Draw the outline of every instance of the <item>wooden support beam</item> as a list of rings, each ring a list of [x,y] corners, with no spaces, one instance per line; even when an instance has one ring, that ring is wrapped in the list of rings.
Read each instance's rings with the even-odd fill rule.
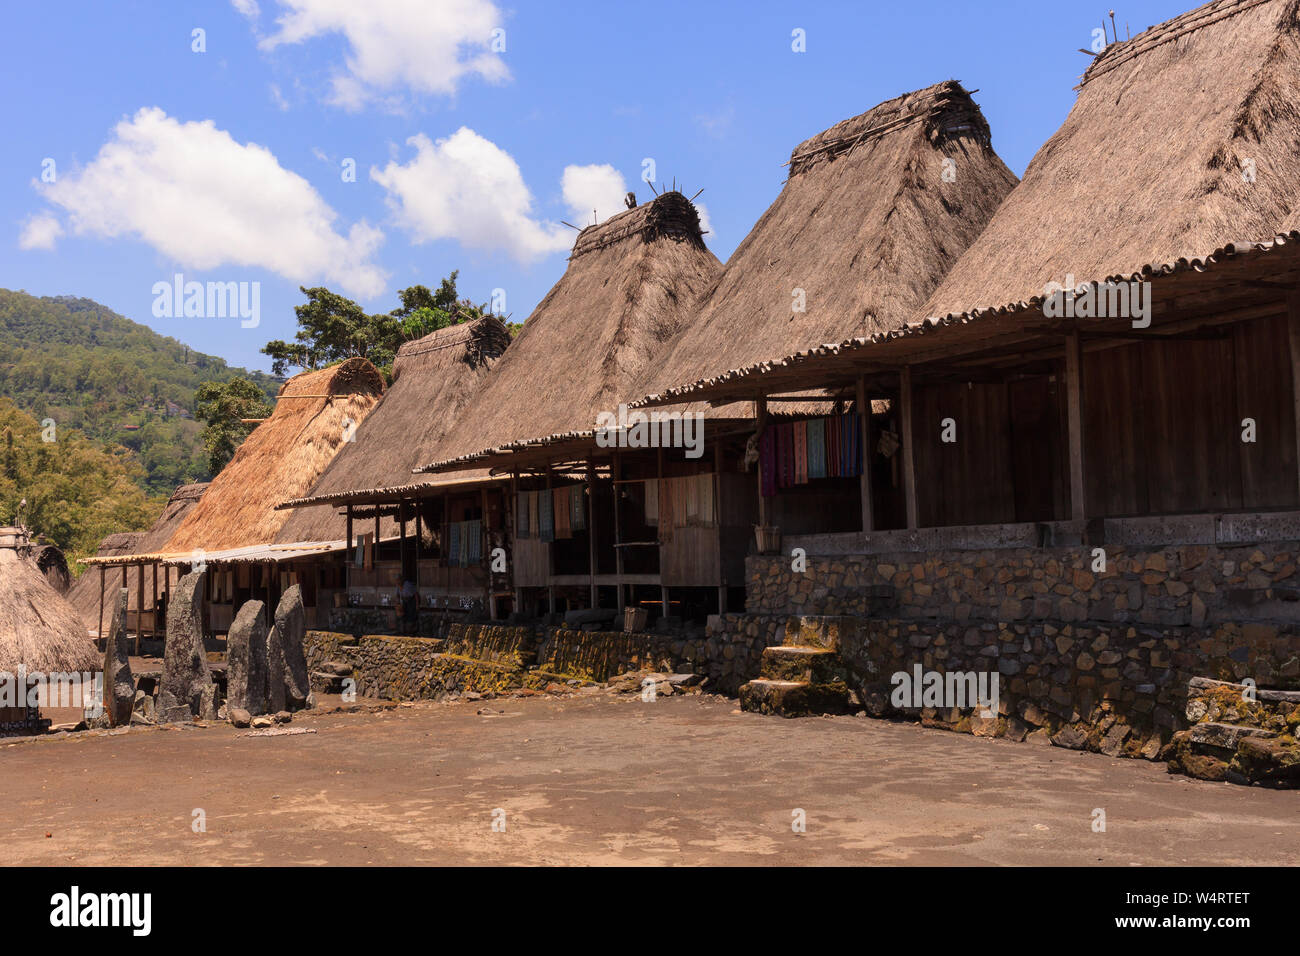
[[[755,468],[758,486],[758,493],[759,525],[765,527],[769,524],[768,515],[768,503],[766,497],[762,494],[763,488],[762,458],[761,451]],[[768,412],[766,398],[759,398],[755,403],[755,414],[757,433],[760,437],[760,448],[761,446],[761,437],[767,425]]]
[[[493,580],[491,552],[492,530],[488,490],[485,485],[481,490],[482,530],[482,538],[481,549],[482,559],[487,571],[486,576],[486,593],[488,614],[491,620],[496,620],[497,616],[495,589]]]
[[[596,495],[596,475],[594,463],[589,459],[586,467],[588,484],[587,505],[588,514],[587,529],[589,541],[590,606],[593,610],[599,607],[599,597],[596,576],[598,571],[597,538],[597,527],[595,501]]]
[[[144,567],[141,563],[137,568],[137,613],[135,647],[135,652],[138,657],[141,652],[142,635],[144,627]]]
[[[1300,451],[1300,289],[1296,289],[1287,298],[1287,319],[1290,357],[1291,361],[1293,402],[1297,443],[1296,447]],[[1300,483],[1300,468],[1296,479]],[[1300,452],[1296,457],[1300,463]]]
[[[351,504],[346,505],[346,549],[349,553],[345,562],[352,560],[351,552],[353,548],[353,509]]]
[[[1082,361],[1081,338],[1077,331],[1066,334],[1065,373],[1068,432],[1068,450],[1071,510],[1071,519],[1075,521],[1086,521],[1086,490],[1084,474],[1084,447],[1082,429]]]
[[[546,544],[547,557],[546,568],[548,583],[547,591],[548,601],[548,613],[556,614],[556,598],[554,586],[551,582],[554,569],[554,561],[553,557],[554,545],[553,541]],[[552,493],[552,471],[548,464],[545,474],[545,492],[549,497]],[[550,503],[552,510],[552,526],[554,526],[553,497]],[[539,505],[539,541],[540,539],[540,519],[541,509]]]
[[[859,375],[856,384],[856,403],[861,419],[862,466],[860,479],[861,521],[863,532],[870,532],[874,530],[874,521],[872,501],[871,468],[871,407],[867,396],[866,375]]]
[[[99,611],[99,622],[97,628],[97,636],[101,637],[105,637],[103,625],[105,594],[105,585],[106,567],[101,564],[100,569],[100,588]]]
[[[912,368],[906,364],[900,371],[900,411],[902,435],[902,463],[906,509],[907,529],[914,529],[918,527],[918,510],[914,460],[914,438]]]
[[[625,568],[623,549],[618,546],[622,543],[621,532],[621,508],[620,503],[622,476],[622,458],[620,452],[614,451],[612,455],[611,470],[611,486],[613,493],[613,538],[615,553],[616,573],[621,581]],[[620,614],[625,610],[625,587],[621,582],[617,587],[616,608]]]

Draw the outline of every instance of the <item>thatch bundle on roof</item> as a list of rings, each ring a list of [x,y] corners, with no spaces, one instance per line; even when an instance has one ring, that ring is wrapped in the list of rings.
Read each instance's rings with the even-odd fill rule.
[[[335,495],[351,491],[411,483],[412,469],[427,462],[450,427],[463,415],[472,421],[479,414],[470,401],[510,343],[509,329],[493,315],[474,322],[453,325],[401,346],[394,363],[393,382],[380,403],[357,430],[355,441],[344,447],[315,482],[308,497]],[[334,505],[326,504],[292,510],[278,535],[281,542],[337,540],[345,537],[345,522]]]
[[[158,553],[175,532],[187,513],[200,499],[209,483],[194,483],[180,486],[173,492],[162,512],[148,531],[114,533],[102,539],[95,554],[95,558],[118,557]],[[91,630],[100,633],[100,571],[94,567],[82,572],[68,591],[67,598]],[[140,611],[139,567],[129,567],[127,571],[126,586],[129,592],[129,611]],[[113,569],[105,575],[105,585],[110,598],[113,590],[122,586],[121,570]],[[144,586],[144,611],[152,610],[154,606],[152,577],[147,574]]]
[[[28,672],[77,672],[99,669],[99,655],[87,634],[85,625],[74,610],[30,561],[11,548],[0,548],[0,649],[0,672],[17,673],[21,667]]]
[[[692,305],[722,270],[717,258],[705,247],[695,207],[680,193],[672,191],[585,229],[578,235],[566,272],[529,317],[517,339],[490,374],[469,415],[463,415],[429,460],[447,458],[518,440],[592,428],[597,412],[615,409],[660,353],[664,343],[692,320]]]
[[[659,362],[644,372],[631,398],[829,341],[897,327],[913,316],[957,259],[981,231],[1017,180],[992,149],[988,125],[967,92],[953,80],[892,99],[865,113],[839,123],[798,145],[791,154],[789,179],[780,194],[730,258],[721,276]],[[805,311],[794,311],[801,298]]]
[[[1048,282],[1091,281],[1139,272],[1149,265],[1207,256],[1230,242],[1268,240],[1280,231],[1300,226],[1300,181],[1293,172],[1300,151],[1300,23],[1297,0],[1217,0],[1107,48],[1085,72],[1076,103],[1063,125],[1041,148],[988,227],[956,265],[921,313],[933,317],[1025,301],[1042,294]]]
[[[384,389],[382,377],[368,361],[357,358],[329,368],[298,374],[281,388],[273,414],[255,428],[160,550],[180,554],[198,549],[212,551],[274,542],[289,513],[273,509],[277,503],[306,493],[379,401]]]

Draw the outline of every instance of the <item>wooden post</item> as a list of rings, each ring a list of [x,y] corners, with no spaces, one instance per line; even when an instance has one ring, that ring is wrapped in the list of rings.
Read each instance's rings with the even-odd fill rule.
[[[513,537],[511,552],[511,563],[508,570],[511,583],[514,584],[518,581],[516,569],[512,563],[517,557],[519,549],[518,524],[517,514],[519,489],[518,484],[518,471],[514,469],[511,473],[510,494],[511,498],[509,507],[516,516],[512,525]],[[514,589],[514,611],[521,614],[523,610],[523,593],[522,588],[516,585]],[[530,529],[530,534],[534,534],[536,529]]]
[[[913,418],[913,396],[911,367],[905,364],[900,371],[900,402],[902,437],[903,473],[907,523],[908,530],[918,528],[918,513],[913,446],[914,423]]]
[[[615,548],[615,567],[618,580],[616,607],[621,615],[626,606],[623,576],[625,570],[623,549],[619,546],[621,542],[621,509],[620,505],[622,472],[621,463],[621,454],[616,450],[612,454],[611,472],[613,493],[613,540]]]
[[[1086,521],[1084,469],[1084,454],[1082,428],[1082,361],[1081,338],[1076,330],[1066,336],[1065,357],[1065,368],[1068,433],[1068,447],[1070,478],[1071,520],[1078,522]]]
[[[871,450],[870,446],[871,424],[871,410],[867,395],[865,375],[859,375],[856,384],[856,403],[861,419],[861,442],[862,446],[860,486],[862,531],[871,532],[874,528],[871,475]]]
[[[1287,308],[1290,354],[1292,375],[1293,400],[1297,445],[1297,461],[1300,465],[1300,289],[1287,296]],[[1300,469],[1298,469],[1297,481],[1300,488]]]
[[[548,605],[550,614],[556,614],[556,598],[554,586],[551,581],[554,569],[552,556],[553,548],[553,543],[547,545],[547,577]],[[546,469],[545,494],[552,496],[552,473],[549,464]],[[551,501],[552,521],[554,527],[553,497]],[[540,540],[540,519],[541,509],[539,505],[539,542]]]
[[[490,620],[497,620],[495,588],[492,577],[491,544],[491,528],[488,487],[484,486],[481,491],[482,523],[482,536],[481,555],[487,569],[487,604]]]
[[[714,517],[714,535],[719,557],[719,574],[717,584],[718,610],[719,615],[727,613],[727,584],[725,574],[722,568],[722,556],[723,552],[721,503],[721,477],[724,459],[721,441],[715,441],[713,463],[714,474],[711,483],[712,508]]]
[[[158,597],[159,593],[158,586],[158,572],[159,566],[156,560],[152,563],[152,589],[153,619],[151,629],[151,637],[156,637],[159,629],[158,624],[159,606]]]
[[[144,617],[144,566],[142,562],[137,567],[137,622],[135,644],[135,652],[138,657],[141,652],[141,646]]]
[[[769,525],[768,514],[768,503],[766,498],[763,494],[763,467],[761,451],[756,466],[758,492],[759,525],[764,526]],[[760,437],[760,449],[761,447],[761,437],[767,425],[768,412],[766,397],[755,400],[755,413],[757,433]]]
[[[345,568],[353,559],[352,553],[353,545],[353,511],[352,506],[349,502],[346,506],[346,545]],[[347,574],[345,574],[345,588],[347,585]]]
[[[596,474],[594,464],[589,458],[586,467],[588,482],[587,509],[588,513],[587,529],[589,541],[589,558],[590,604],[592,609],[599,608],[599,592],[596,580],[597,570],[597,537],[595,501],[596,495]]]
[[[661,584],[661,615],[668,616],[669,600],[668,588],[663,585],[664,551],[662,541],[664,540],[663,529],[664,513],[659,509],[658,518],[660,531],[658,548],[659,560],[658,565]],[[662,502],[661,486],[665,479],[664,472],[664,450],[661,446],[657,452],[657,468],[658,480],[656,491]],[[668,528],[670,534],[672,529]]]
[[[99,622],[97,628],[97,637],[104,637],[103,620],[104,608],[106,567],[100,564],[100,589],[99,612]]]

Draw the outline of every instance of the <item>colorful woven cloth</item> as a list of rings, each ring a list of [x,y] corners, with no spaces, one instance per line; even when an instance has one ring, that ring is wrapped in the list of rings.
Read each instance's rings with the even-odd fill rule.
[[[553,508],[553,498],[552,493],[548,490],[538,494],[538,523],[540,539],[545,542],[553,542],[555,538],[555,530]]]
[[[571,497],[570,506],[570,524],[573,531],[585,531],[587,527],[587,518],[586,497],[584,493],[584,485],[579,484],[571,486],[570,493]]]
[[[807,421],[807,442],[808,476],[809,480],[827,477],[826,460],[826,421],[823,417]]]

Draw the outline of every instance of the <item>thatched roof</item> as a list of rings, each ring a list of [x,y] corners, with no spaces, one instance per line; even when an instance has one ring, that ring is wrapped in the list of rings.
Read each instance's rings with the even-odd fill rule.
[[[499,319],[490,315],[478,321],[451,326],[401,346],[394,364],[394,381],[378,405],[356,431],[355,441],[341,450],[310,489],[307,499],[384,486],[405,485],[412,481],[412,469],[428,460],[453,423],[463,415],[473,421],[478,411],[469,407],[475,394],[510,343],[509,331]],[[344,538],[347,528],[335,505],[325,504],[291,510],[278,536],[280,542],[326,541]]]
[[[148,531],[114,533],[102,539],[95,554],[96,558],[127,557],[158,552],[172,536],[189,510],[198,502],[209,485],[205,482],[179,486],[172,494],[162,512]],[[92,568],[82,572],[68,591],[67,598],[89,628],[97,634],[100,628],[100,572]],[[129,610],[139,610],[139,568],[127,568],[127,586],[129,593]],[[110,602],[112,589],[122,587],[120,571],[112,571],[105,575],[106,605]],[[152,579],[151,573],[146,578],[144,590],[144,609],[151,609],[154,605]]]
[[[367,360],[356,358],[330,368],[302,373],[282,385],[273,414],[251,432],[229,462],[159,551],[174,553],[196,550],[213,551],[275,541],[288,514],[273,508],[278,502],[305,494],[321,475],[353,431],[348,422],[359,427],[383,394],[383,379]]]
[[[689,322],[625,398],[636,398],[712,374],[828,342],[897,328],[913,317],[952,265],[982,231],[1017,179],[991,148],[989,128],[976,104],[958,82],[948,81],[885,102],[808,139],[791,152],[789,179],[776,199],[728,261],[724,271],[699,305],[699,316]],[[796,289],[803,290],[806,312],[792,312]]]
[[[0,671],[15,673],[22,667],[28,671],[59,672],[98,670],[102,662],[79,616],[30,561],[11,548],[0,548],[0,593],[5,596],[0,602]]]
[[[692,305],[717,276],[722,266],[704,244],[696,208],[680,193],[671,191],[583,230],[577,237],[567,270],[526,321],[518,337],[488,377],[469,414],[464,414],[429,458],[447,458],[514,441],[593,427],[597,412],[615,409],[660,355],[665,342],[693,319]]]
[[[1265,241],[1296,225],[1300,183],[1293,171],[1300,151],[1300,29],[1296,0],[1217,0],[1109,47],[1093,60],[1083,78],[1075,106],[1059,130],[1041,148],[988,227],[955,266],[920,314],[938,316],[1025,301],[1042,294],[1048,282],[1095,281],[1210,254],[1228,244]]]

